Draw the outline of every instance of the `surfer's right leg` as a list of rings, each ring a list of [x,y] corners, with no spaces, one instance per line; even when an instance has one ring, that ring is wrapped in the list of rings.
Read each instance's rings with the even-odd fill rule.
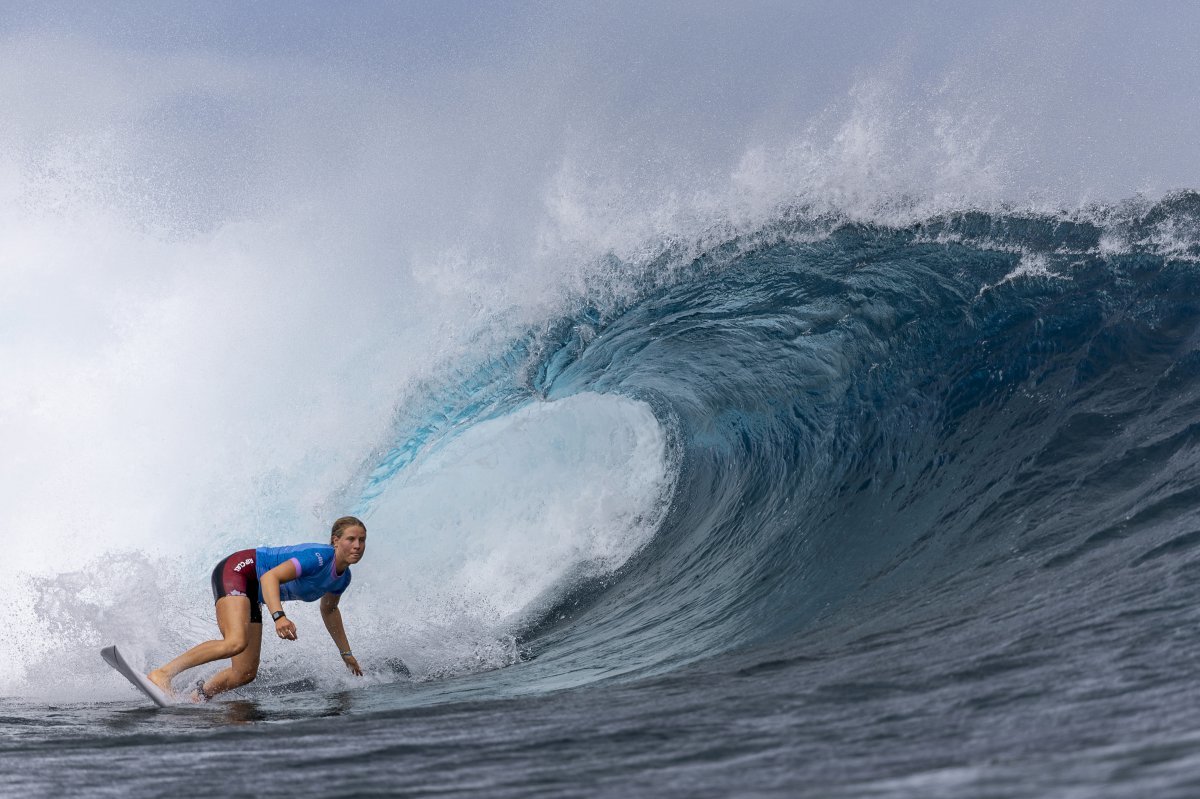
[[[247,684],[255,679],[259,665],[262,636],[262,625],[261,620],[244,624],[247,644],[244,650],[232,657],[230,666],[210,678],[197,688],[206,698],[211,698],[217,694]]]
[[[189,650],[167,664],[150,672],[147,677],[167,693],[173,695],[170,683],[177,674],[187,669],[213,661],[237,656],[246,649],[250,639],[250,625],[259,623],[259,641],[261,637],[261,610],[256,572],[256,550],[250,549],[233,553],[216,564],[211,579],[218,625],[222,634],[222,640],[205,642]]]
[[[167,693],[172,696],[171,680],[182,671],[213,661],[235,657],[247,649],[249,642],[249,629],[251,625],[246,622],[251,613],[251,598],[231,595],[220,598],[216,604],[216,615],[223,639],[208,641],[195,646],[163,666],[150,672],[148,678]],[[258,624],[259,637],[261,641],[261,624]]]

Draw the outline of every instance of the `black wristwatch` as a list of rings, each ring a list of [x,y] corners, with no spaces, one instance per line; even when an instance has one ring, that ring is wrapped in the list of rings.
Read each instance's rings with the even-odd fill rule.
[[[280,610],[281,611],[276,611],[272,613],[272,617],[273,621],[277,621],[281,618],[284,618],[286,615],[284,611]]]

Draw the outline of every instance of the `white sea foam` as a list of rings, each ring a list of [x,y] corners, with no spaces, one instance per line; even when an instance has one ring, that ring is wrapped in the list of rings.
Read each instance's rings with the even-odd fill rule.
[[[412,466],[374,502],[369,517],[369,556],[355,570],[355,583],[342,605],[356,651],[369,667],[401,657],[417,678],[500,667],[518,659],[513,633],[522,620],[534,617],[578,581],[610,575],[647,543],[657,529],[669,501],[675,471],[661,426],[645,403],[616,396],[583,394],[553,402],[534,404],[508,416],[477,425]],[[118,641],[133,661],[148,669],[193,644],[216,636],[205,568],[122,549],[96,559],[81,569],[19,578],[8,626],[25,637],[6,654],[0,687],[30,697],[89,699],[120,696],[121,683],[112,680],[95,654],[101,646]],[[303,675],[325,680],[344,678],[313,608],[298,607],[290,612],[303,633],[297,643],[280,644],[268,636],[264,649],[263,668],[290,677]],[[196,671],[207,675],[221,666],[217,664]]]

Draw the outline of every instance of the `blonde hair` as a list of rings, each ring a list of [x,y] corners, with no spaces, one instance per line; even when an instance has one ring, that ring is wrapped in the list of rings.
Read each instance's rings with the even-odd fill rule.
[[[364,523],[356,517],[350,516],[344,516],[336,520],[333,524],[331,532],[331,544],[342,535],[345,530],[351,527],[361,527],[365,533],[367,528]]]

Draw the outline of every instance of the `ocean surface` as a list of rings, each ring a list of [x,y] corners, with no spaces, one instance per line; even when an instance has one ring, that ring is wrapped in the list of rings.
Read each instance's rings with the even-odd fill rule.
[[[148,667],[209,631],[206,560],[177,563],[183,588],[139,603],[129,613],[186,619],[183,630],[129,642],[119,600],[82,599],[70,575],[44,578],[31,617],[44,635],[68,641],[33,664],[42,690],[0,697],[0,794],[7,796],[441,796],[1186,797],[1200,794],[1200,726],[1197,722],[1200,602],[1200,195],[1181,191],[1154,203],[1097,204],[1080,211],[964,210],[891,225],[793,207],[752,228],[666,251],[637,270],[615,258],[605,268],[628,279],[621,295],[583,292],[570,312],[532,324],[404,395],[381,440],[339,494],[340,507],[366,518],[370,543],[345,603],[347,629],[368,675],[360,681],[341,674],[314,614],[296,613],[304,650],[270,640],[258,682],[208,705],[155,711],[103,667],[93,649],[114,639]],[[61,670],[86,688],[53,694]]]

